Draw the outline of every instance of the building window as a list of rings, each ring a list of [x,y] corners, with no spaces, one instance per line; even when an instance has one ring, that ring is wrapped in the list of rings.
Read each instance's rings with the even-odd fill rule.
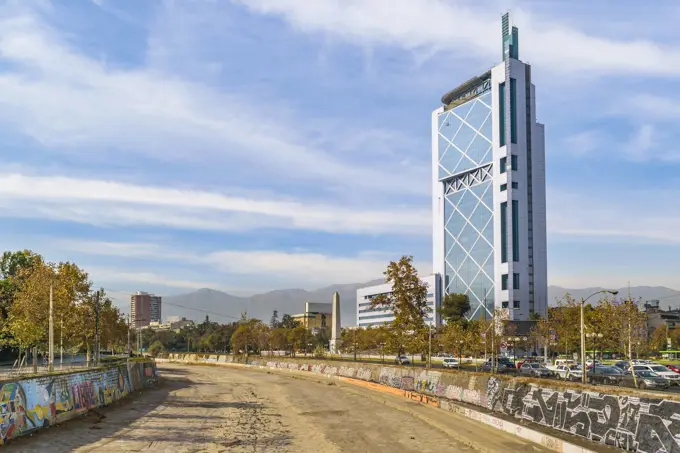
[[[518,189],[518,183],[516,182],[512,182],[512,188],[514,189]]]
[[[518,159],[517,155],[513,155],[515,154],[511,155],[511,168],[513,171],[517,171],[518,169]]]
[[[505,263],[508,261],[507,252],[507,245],[508,247],[507,240],[507,202],[502,202],[501,205],[501,258],[502,262]]]
[[[505,82],[499,84],[499,146],[506,146],[505,127]]]
[[[515,145],[517,142],[517,126],[516,121],[517,117],[516,106],[516,80],[512,78],[510,80],[510,109],[511,135],[511,142]]]
[[[519,309],[520,307],[520,301],[515,300],[514,302],[513,300],[513,309]]]
[[[501,184],[500,189],[501,193],[502,192],[507,190],[507,184]]]
[[[502,279],[501,284],[502,290],[508,290],[508,274],[502,274]]]
[[[507,169],[507,157],[502,157],[500,160],[500,172],[501,174],[506,173]]]
[[[502,308],[507,309],[509,306],[509,302],[507,301],[503,301],[502,304]]]
[[[513,261],[518,262],[519,260],[519,222],[518,215],[519,209],[517,200],[512,200],[512,225],[513,231],[512,235],[513,243]]]
[[[519,289],[520,283],[520,274],[518,273],[513,273],[513,289]]]

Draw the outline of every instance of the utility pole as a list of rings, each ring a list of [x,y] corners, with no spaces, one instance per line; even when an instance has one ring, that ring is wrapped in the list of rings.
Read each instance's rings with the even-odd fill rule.
[[[129,358],[131,354],[131,333],[130,328],[131,330],[131,324],[130,319],[131,317],[129,313],[128,316],[128,322],[127,341],[127,353]]]
[[[60,320],[60,369],[63,369],[63,315],[62,313]]]
[[[49,306],[49,340],[48,363],[48,371],[53,373],[54,369],[54,330],[53,307],[53,285],[54,284],[50,283]]]
[[[99,319],[99,300],[100,294],[98,290],[95,295],[95,366],[99,366],[100,356],[99,358],[100,348],[99,341],[100,343]]]

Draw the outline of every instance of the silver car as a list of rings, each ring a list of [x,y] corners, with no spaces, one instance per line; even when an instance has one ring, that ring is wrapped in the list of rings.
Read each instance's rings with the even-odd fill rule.
[[[552,372],[548,369],[542,365],[538,363],[524,363],[520,368],[520,376],[547,377],[552,377]]]

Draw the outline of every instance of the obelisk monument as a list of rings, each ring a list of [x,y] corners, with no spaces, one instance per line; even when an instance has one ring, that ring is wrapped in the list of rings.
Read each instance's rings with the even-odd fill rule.
[[[341,330],[340,305],[340,296],[338,292],[335,292],[333,296],[332,305],[332,329],[330,343],[330,350],[331,354],[339,354]]]

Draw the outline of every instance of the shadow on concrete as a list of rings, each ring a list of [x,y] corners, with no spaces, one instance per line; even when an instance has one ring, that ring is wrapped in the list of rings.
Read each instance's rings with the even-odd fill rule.
[[[209,409],[224,408],[249,409],[262,408],[261,403],[243,402],[222,402],[200,401],[190,401],[178,399],[177,400],[167,401],[164,405],[168,407],[195,408],[202,408]]]
[[[147,414],[165,403],[170,393],[190,386],[190,381],[186,379],[177,379],[170,376],[161,376],[157,387],[130,394],[125,398],[110,405],[90,412],[86,415],[62,424],[40,430],[28,436],[24,436],[14,439],[7,445],[2,446],[3,453],[11,453],[43,451],[48,451],[52,453],[67,453],[95,443],[100,440],[106,438],[113,440],[120,438],[119,433]],[[98,414],[105,416],[102,420]]]

